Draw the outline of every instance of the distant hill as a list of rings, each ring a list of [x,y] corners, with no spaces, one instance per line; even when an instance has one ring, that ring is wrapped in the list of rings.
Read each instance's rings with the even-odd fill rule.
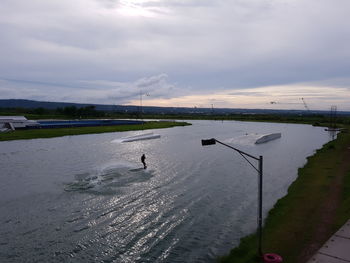
[[[69,106],[84,107],[92,105],[97,107],[98,106],[99,106],[99,110],[111,110],[112,109],[110,108],[114,106],[107,105],[87,104],[73,103],[59,102],[55,102],[37,101],[32,100],[18,99],[3,99],[5,100],[0,100],[0,108],[21,108],[30,109],[39,108],[52,109],[68,107]],[[100,108],[101,105],[101,109]]]
[[[213,114],[217,115],[238,114],[308,114],[329,114],[329,111],[311,111],[309,112],[305,110],[284,110],[262,109],[243,109],[221,108],[197,108],[175,107],[165,107],[143,106],[141,110],[145,113],[156,114],[191,114],[208,115]],[[126,112],[131,113],[140,111],[140,106],[128,105],[115,105],[93,104],[72,103],[62,102],[50,102],[19,99],[0,99],[0,108],[20,108],[31,109],[40,108],[51,109],[62,108],[70,106],[74,106],[78,108],[89,106],[95,106],[95,110],[110,112]],[[342,115],[350,115],[350,112],[342,112],[338,111],[337,114]]]

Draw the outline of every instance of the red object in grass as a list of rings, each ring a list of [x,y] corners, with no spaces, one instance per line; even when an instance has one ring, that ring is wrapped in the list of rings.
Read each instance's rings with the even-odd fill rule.
[[[263,257],[264,263],[282,263],[283,261],[282,257],[276,254],[270,253],[266,254],[264,254]]]

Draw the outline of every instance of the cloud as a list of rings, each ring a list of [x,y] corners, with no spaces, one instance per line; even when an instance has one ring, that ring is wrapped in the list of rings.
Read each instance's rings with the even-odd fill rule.
[[[311,110],[329,110],[332,105],[337,105],[338,110],[346,111],[350,110],[348,101],[350,96],[350,89],[343,87],[331,87],[323,85],[317,86],[312,83],[299,83],[297,84],[260,87],[256,88],[228,90],[222,90],[213,94],[211,93],[192,95],[186,95],[166,100],[164,99],[147,100],[143,105],[149,105],[156,104],[166,106],[169,100],[172,105],[187,107],[204,107],[209,108],[213,106],[217,108],[250,108],[273,109],[305,110],[305,108],[302,97]]]
[[[181,90],[177,89],[173,84],[169,83],[167,74],[159,74],[161,75],[151,76],[146,78],[142,78],[133,82],[119,82],[100,80],[88,81],[84,80],[71,83],[63,83],[42,82],[12,79],[0,79],[0,91],[3,98],[14,98],[24,94],[31,94],[25,98],[32,99],[42,99],[46,101],[82,102],[87,103],[130,104],[138,104],[140,96],[150,96],[154,99],[166,99],[170,97],[184,96],[184,94]]]
[[[315,83],[319,86],[335,87],[346,86],[346,81],[342,85],[340,80],[349,78],[350,72],[350,30],[348,13],[350,2],[346,0],[333,1],[329,0],[312,1],[296,0],[216,0],[171,0],[167,1],[147,0],[128,1],[124,0],[61,0],[43,1],[3,0],[0,9],[0,29],[2,33],[0,55],[0,79],[18,79],[36,82],[57,83],[63,87],[37,85],[34,93],[52,100],[65,93],[64,97],[73,99],[84,98],[109,103],[110,98],[120,96],[120,101],[126,101],[137,93],[137,89],[144,85],[157,98],[177,98],[181,96],[213,94],[238,90],[242,92],[249,89],[271,86],[283,87],[303,83]],[[11,88],[21,90],[24,84],[11,82]],[[116,84],[116,88],[124,93],[113,92],[107,83]],[[87,94],[80,94],[82,82],[87,85]],[[13,96],[23,94],[13,91]],[[27,97],[35,95],[28,93]]]

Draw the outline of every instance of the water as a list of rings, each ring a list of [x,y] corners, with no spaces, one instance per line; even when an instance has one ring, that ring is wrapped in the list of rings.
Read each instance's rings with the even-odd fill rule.
[[[59,138],[4,142],[0,142],[0,262],[214,262],[216,257],[226,253],[239,242],[240,238],[254,231],[256,227],[257,201],[257,172],[237,153],[221,145],[201,147],[200,139],[215,138],[256,156],[264,155],[264,216],[277,200],[285,195],[288,187],[297,175],[297,169],[305,164],[306,158],[330,139],[323,129],[305,125],[208,121],[194,121],[192,126],[155,130],[163,137],[159,139],[119,144],[117,139],[141,132],[110,133],[95,135],[68,136]],[[260,145],[253,144],[257,134],[271,133],[282,132],[282,138]],[[143,171],[140,157],[145,152],[148,169]]]

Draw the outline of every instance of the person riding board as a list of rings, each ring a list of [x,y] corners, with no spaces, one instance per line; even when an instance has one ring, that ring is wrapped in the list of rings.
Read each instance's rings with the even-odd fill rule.
[[[147,167],[146,162],[145,164],[145,160],[146,158],[144,153],[141,157],[141,162],[143,163],[144,167],[145,170]]]

